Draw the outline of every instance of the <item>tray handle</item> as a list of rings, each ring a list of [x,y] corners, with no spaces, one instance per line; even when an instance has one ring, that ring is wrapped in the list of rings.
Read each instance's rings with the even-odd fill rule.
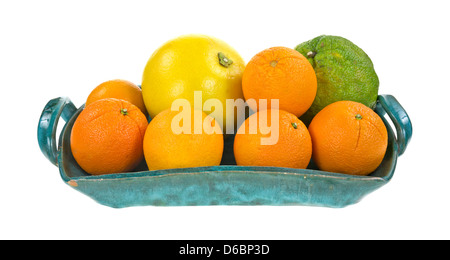
[[[61,116],[66,123],[75,113],[77,109],[70,99],[67,97],[60,97],[51,100],[47,103],[43,110],[39,120],[38,129],[37,133],[39,146],[41,151],[50,162],[56,166],[58,166],[57,155],[57,145],[56,136],[58,121]]]
[[[404,153],[412,136],[412,126],[411,121],[408,115],[405,110],[400,104],[395,97],[391,95],[384,94],[378,96],[378,103],[388,115],[392,121],[396,129],[397,134],[398,154],[399,156]]]

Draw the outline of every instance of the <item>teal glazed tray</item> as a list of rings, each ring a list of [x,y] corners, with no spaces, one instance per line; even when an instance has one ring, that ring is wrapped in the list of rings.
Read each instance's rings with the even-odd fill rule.
[[[59,168],[60,176],[65,183],[103,205],[116,208],[151,205],[156,206],[226,205],[302,205],[340,208],[359,202],[363,197],[388,183],[393,176],[398,157],[404,153],[412,135],[412,127],[409,117],[396,98],[391,95],[379,95],[375,111],[381,116],[388,130],[388,147],[382,163],[374,172],[367,176],[355,176],[321,171],[313,168],[299,169],[272,167],[251,167],[235,165],[233,153],[233,138],[226,139],[223,159],[220,166],[149,171],[143,165],[134,172],[93,176],[83,171],[73,158],[70,147],[70,136],[72,127],[77,117],[84,107],[76,108],[69,98],[63,97],[52,99],[46,105],[39,120],[38,131],[38,140],[41,151],[49,161]],[[61,131],[57,144],[57,125],[61,117],[66,123]],[[389,118],[395,129],[390,127]]]

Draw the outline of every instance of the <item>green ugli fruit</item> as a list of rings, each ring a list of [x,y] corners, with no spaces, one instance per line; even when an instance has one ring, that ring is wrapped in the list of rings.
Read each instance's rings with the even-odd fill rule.
[[[314,101],[310,109],[300,118],[307,126],[315,115],[326,106],[332,103],[343,100],[347,100],[359,102],[373,109],[375,108],[378,95],[379,81],[372,62],[368,55],[362,49],[343,37],[323,35],[298,45],[294,48],[307,58],[313,67],[317,77],[317,93]]]

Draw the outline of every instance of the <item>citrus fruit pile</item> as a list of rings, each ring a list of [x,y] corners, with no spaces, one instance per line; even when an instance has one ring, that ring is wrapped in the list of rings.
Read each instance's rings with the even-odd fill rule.
[[[296,48],[272,47],[259,51],[246,64],[238,52],[222,40],[204,35],[186,35],[170,40],[155,50],[144,68],[141,86],[125,80],[119,79],[106,81],[94,88],[88,96],[83,110],[75,121],[71,135],[71,148],[73,156],[82,169],[92,175],[119,173],[143,170],[157,170],[220,165],[225,152],[231,153],[237,165],[283,167],[305,169],[315,164],[320,170],[353,175],[368,175],[378,167],[383,159],[387,148],[387,130],[382,120],[373,110],[377,99],[379,82],[371,61],[367,54],[349,40],[336,36],[321,36],[300,44]],[[226,151],[224,142],[233,142],[233,149]]]

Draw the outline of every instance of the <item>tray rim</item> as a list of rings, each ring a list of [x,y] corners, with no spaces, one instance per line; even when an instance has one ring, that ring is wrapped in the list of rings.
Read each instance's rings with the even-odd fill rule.
[[[300,169],[280,167],[250,166],[226,165],[221,165],[217,166],[194,167],[188,168],[177,168],[165,170],[160,174],[161,170],[149,171],[141,171],[120,173],[97,175],[76,176],[70,177],[60,168],[61,175],[64,181],[68,182],[72,180],[76,181],[80,180],[87,181],[97,181],[114,180],[140,178],[153,178],[168,177],[180,175],[189,175],[216,172],[218,173],[226,171],[228,173],[244,173],[261,174],[284,175],[289,175],[306,176],[326,178],[351,180],[360,181],[373,181],[388,182],[392,174],[383,177],[373,176],[365,176],[349,175],[340,173],[328,172],[319,170],[307,169]]]

